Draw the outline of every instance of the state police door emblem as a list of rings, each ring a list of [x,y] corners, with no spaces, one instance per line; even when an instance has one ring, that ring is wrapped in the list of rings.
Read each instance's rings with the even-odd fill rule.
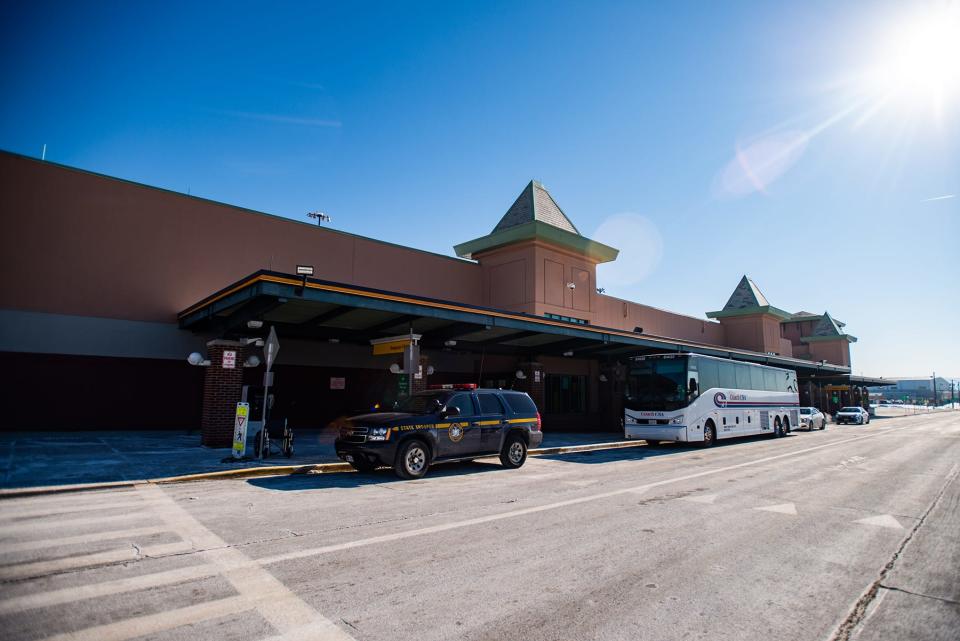
[[[463,428],[463,424],[459,423],[452,423],[448,431],[448,435],[451,441],[456,443],[462,440],[464,433]]]

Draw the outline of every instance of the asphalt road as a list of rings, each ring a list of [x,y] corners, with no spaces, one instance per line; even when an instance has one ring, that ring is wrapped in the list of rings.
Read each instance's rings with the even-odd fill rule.
[[[60,641],[274,639],[440,640],[743,639],[958,639],[960,618],[960,412],[877,420],[864,427],[836,427],[777,440],[759,439],[723,443],[710,450],[666,445],[531,459],[521,470],[505,470],[492,462],[437,467],[423,481],[401,482],[385,471],[371,475],[341,474],[203,482],[0,501],[0,636],[6,640],[56,639]]]

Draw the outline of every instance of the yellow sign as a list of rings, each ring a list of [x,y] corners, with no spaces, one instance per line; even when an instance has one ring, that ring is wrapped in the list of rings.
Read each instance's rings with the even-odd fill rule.
[[[850,391],[850,385],[826,385],[824,390],[831,391]]]
[[[411,343],[410,339],[406,339],[400,340],[373,344],[373,355],[382,355],[403,353],[406,347]]]
[[[249,414],[249,403],[241,402],[236,405],[234,435],[232,451],[233,458],[242,458],[245,454],[247,430]]]

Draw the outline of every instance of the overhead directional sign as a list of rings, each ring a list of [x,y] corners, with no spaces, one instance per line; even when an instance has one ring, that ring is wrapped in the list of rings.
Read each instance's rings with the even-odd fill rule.
[[[419,334],[410,334],[406,335],[396,336],[370,340],[373,348],[373,355],[383,355],[404,353],[405,349],[411,345],[416,345],[421,337]]]
[[[266,370],[270,371],[278,353],[279,349],[279,342],[274,328],[272,325],[264,348],[266,364]]]

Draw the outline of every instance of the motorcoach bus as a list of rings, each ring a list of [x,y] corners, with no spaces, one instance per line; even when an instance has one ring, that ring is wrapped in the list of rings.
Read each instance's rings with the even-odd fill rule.
[[[623,424],[625,437],[631,439],[643,439],[654,446],[661,441],[698,442],[710,447],[718,439],[761,434],[783,436],[799,424],[799,400],[796,373],[791,370],[694,354],[659,354],[632,358],[630,362],[625,391]]]

